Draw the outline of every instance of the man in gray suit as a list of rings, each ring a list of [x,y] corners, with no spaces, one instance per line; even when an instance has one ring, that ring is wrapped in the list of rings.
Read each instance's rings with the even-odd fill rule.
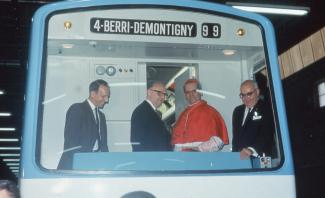
[[[73,157],[74,153],[87,152],[108,152],[107,139],[107,132],[106,119],[104,114],[98,109],[103,107],[107,103],[110,96],[110,90],[108,85],[106,81],[100,79],[94,81],[90,83],[89,88],[89,97],[84,102],[71,105],[66,114],[66,119],[64,133],[64,150],[58,165],[58,169],[63,169],[67,170],[72,169]]]

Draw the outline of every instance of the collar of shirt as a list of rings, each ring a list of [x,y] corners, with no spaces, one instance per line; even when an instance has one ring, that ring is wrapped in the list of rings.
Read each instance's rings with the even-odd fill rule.
[[[245,111],[247,111],[249,114],[253,109],[254,107],[249,108],[247,107],[246,106]]]
[[[93,112],[96,107],[88,98],[87,101],[89,104],[92,110]]]
[[[202,105],[202,104],[206,104],[208,103],[204,100],[200,100],[192,104],[189,104],[187,107],[187,109],[194,109]]]
[[[195,106],[197,104],[201,103],[202,100],[198,100],[198,101],[192,104],[187,105],[189,106],[192,107],[190,106]]]
[[[146,102],[148,102],[155,112],[157,110],[153,104],[150,100],[146,99]]]
[[[243,126],[247,117],[248,113],[250,113],[252,111],[253,107],[252,108],[248,108],[246,105],[243,118],[242,122],[242,126]]]

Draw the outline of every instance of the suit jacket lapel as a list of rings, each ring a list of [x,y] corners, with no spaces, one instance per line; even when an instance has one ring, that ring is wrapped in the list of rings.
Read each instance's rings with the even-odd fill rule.
[[[243,126],[244,128],[250,121],[251,123],[253,112],[255,111],[255,107],[253,107],[250,111],[248,110],[246,118],[244,123]],[[245,106],[244,110],[244,112],[246,108]]]
[[[89,133],[90,133],[92,137],[97,137],[98,132],[97,129],[96,122],[93,111],[87,100],[85,100],[84,104],[86,108],[86,113],[88,114],[84,116],[87,116],[89,121],[88,121],[91,126]],[[99,114],[99,118],[100,120],[100,116]]]
[[[87,113],[90,117],[91,115],[92,120],[95,126],[96,124],[96,122],[93,111],[91,108],[91,107],[86,99],[84,103],[85,104],[87,111]]]

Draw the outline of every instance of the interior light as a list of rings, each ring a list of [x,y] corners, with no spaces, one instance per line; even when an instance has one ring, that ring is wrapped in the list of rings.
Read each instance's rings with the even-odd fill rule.
[[[226,4],[231,6],[235,8],[247,11],[261,13],[271,14],[290,15],[295,15],[300,16],[308,14],[308,13],[310,9],[309,7],[297,6],[274,5],[266,4],[258,4],[248,3],[230,2],[226,2]]]
[[[12,115],[11,113],[7,112],[0,112],[0,117],[8,117]]]
[[[18,153],[2,153],[1,152],[0,157],[18,157],[21,155]]]
[[[238,36],[244,36],[246,31],[244,30],[246,29],[240,28],[239,28],[236,33]]]
[[[7,166],[11,167],[15,167],[18,168],[20,166],[18,165],[11,165],[9,166],[8,164]]]
[[[20,140],[17,138],[0,138],[0,142],[17,142]]]
[[[21,160],[19,159],[1,159],[5,162],[19,162]]]
[[[14,131],[17,129],[10,127],[2,127],[1,126],[0,131]]]
[[[0,90],[0,95],[4,95],[5,93],[5,91],[4,90]]]
[[[62,47],[65,49],[70,49],[74,47],[74,44],[70,44],[66,43],[61,45],[63,46]]]
[[[222,50],[223,54],[227,56],[234,55],[236,51],[237,50]]]
[[[20,150],[20,147],[0,147],[0,150]]]
[[[72,26],[72,22],[70,21],[65,21],[64,24],[64,28],[68,30],[69,28],[70,30]]]
[[[19,163],[14,163],[8,162],[10,163],[6,163],[7,166],[19,166]]]

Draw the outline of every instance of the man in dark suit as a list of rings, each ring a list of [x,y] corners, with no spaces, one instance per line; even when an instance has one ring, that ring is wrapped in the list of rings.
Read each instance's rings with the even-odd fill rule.
[[[64,150],[58,165],[58,169],[72,169],[73,157],[74,153],[87,152],[108,152],[107,139],[107,132],[106,119],[104,114],[98,109],[103,107],[107,103],[110,96],[110,92],[109,87],[106,81],[100,79],[92,82],[89,86],[89,95],[88,99],[81,103],[76,103],[71,106],[68,110],[66,114],[66,119],[64,133]]]
[[[232,144],[234,152],[240,152],[241,159],[245,159],[251,156],[256,157],[264,153],[269,156],[271,155],[273,143],[274,131],[274,121],[272,115],[271,109],[260,98],[260,92],[256,82],[252,80],[246,80],[241,84],[240,91],[240,97],[243,101],[243,105],[238,106],[234,109],[232,121],[233,125],[233,139]]]
[[[133,111],[131,119],[131,140],[133,151],[167,151],[171,150],[170,141],[170,134],[160,116],[159,112],[157,112],[157,108],[164,102],[166,94],[166,90],[164,84],[160,82],[154,82],[153,84],[148,86],[147,93],[147,98]]]

